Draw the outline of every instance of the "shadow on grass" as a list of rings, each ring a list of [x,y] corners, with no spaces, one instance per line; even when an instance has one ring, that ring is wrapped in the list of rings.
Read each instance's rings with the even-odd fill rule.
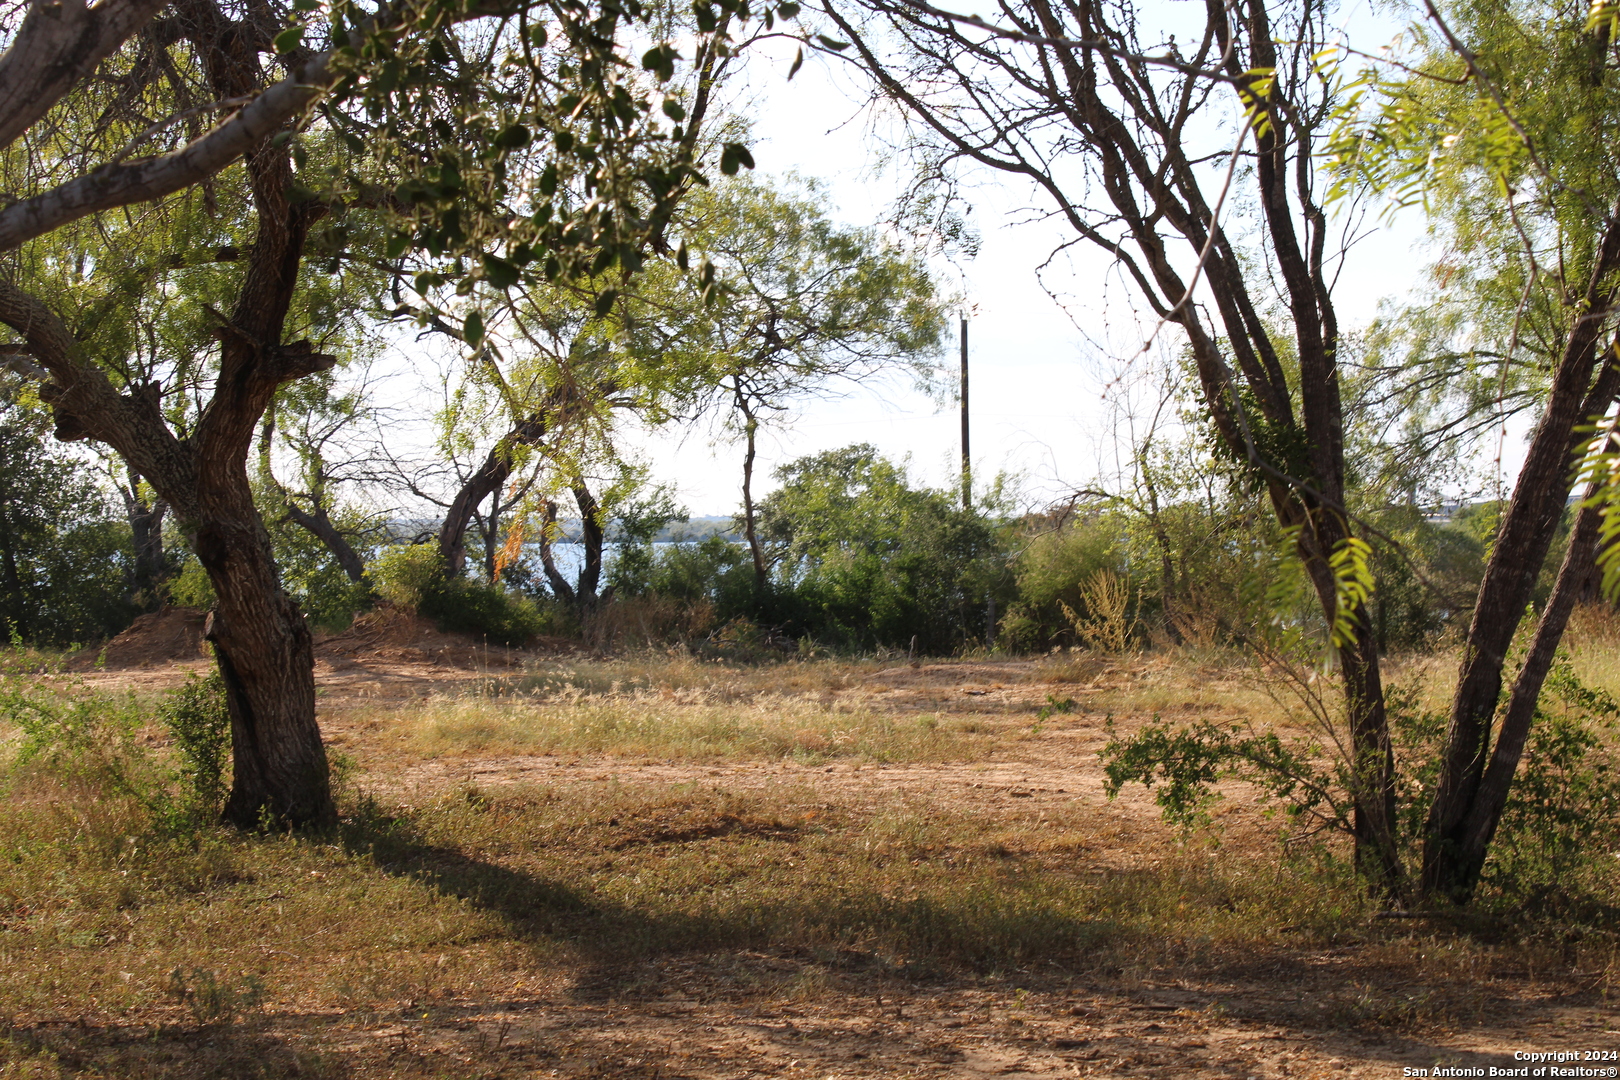
[[[576,885],[545,878],[423,839],[407,818],[362,816],[343,826],[341,841],[349,853],[368,859],[384,873],[406,877],[502,918],[514,940],[536,946],[562,945],[578,952],[580,960],[613,968],[658,955],[681,952],[781,949],[816,955],[828,968],[922,979],[966,970],[987,971],[1060,959],[1075,965],[1093,965],[1115,943],[1136,933],[1105,917],[1090,917],[1015,882],[981,880],[929,894],[890,895],[869,886],[822,882],[786,899],[778,888],[753,899],[723,898],[711,902],[673,895],[668,906],[623,903]]]
[[[352,1073],[336,1056],[297,1049],[286,1040],[265,1030],[276,1018],[263,1015],[242,1023],[208,1025],[198,1028],[100,1025],[84,1022],[0,1028],[0,1075],[21,1078],[47,1078],[83,1074],[144,1080],[235,1077],[277,1080],[296,1077],[341,1080]]]

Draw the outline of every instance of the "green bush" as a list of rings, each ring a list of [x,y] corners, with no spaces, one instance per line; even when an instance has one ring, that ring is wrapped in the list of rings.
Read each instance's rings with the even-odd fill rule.
[[[211,580],[199,560],[194,556],[187,556],[180,571],[168,584],[169,602],[181,607],[208,610],[215,606],[217,599]]]
[[[990,599],[1002,604],[1012,597],[1003,538],[986,514],[959,508],[956,493],[913,487],[904,467],[885,460],[871,445],[860,444],[796,460],[774,471],[782,486],[760,503],[757,526],[774,564],[775,588],[763,599],[756,621],[841,647],[863,649],[881,646],[908,648],[914,640],[918,651],[939,656],[985,641]]]
[[[194,675],[183,685],[169,692],[159,710],[159,718],[172,737],[179,761],[178,774],[183,789],[182,800],[184,807],[206,820],[217,816],[223,807],[228,788],[227,771],[230,763],[231,727],[223,678],[216,671],[201,679]]]
[[[417,609],[424,617],[432,619],[441,630],[484,637],[492,643],[520,647],[539,635],[555,632],[561,626],[562,616],[548,607],[544,608],[533,599],[510,591],[501,586],[461,580],[441,581],[430,586]]]
[[[1103,514],[1078,519],[1055,528],[1040,522],[1030,528],[1013,568],[1018,593],[1000,624],[1004,646],[1017,651],[1043,651],[1057,644],[1078,645],[1072,615],[1092,619],[1097,613],[1089,611],[1083,594],[1085,585],[1103,571],[1122,571],[1123,562],[1120,538],[1125,526],[1119,515]]]
[[[1560,657],[1549,677],[1481,879],[1480,901],[1505,911],[1531,910],[1571,918],[1592,914],[1612,921],[1620,875],[1615,853],[1620,846],[1620,700],[1580,683],[1566,657]],[[1147,724],[1131,736],[1112,738],[1102,752],[1110,798],[1128,781],[1150,786],[1167,820],[1185,827],[1206,825],[1222,781],[1233,778],[1252,783],[1283,805],[1305,834],[1328,828],[1348,835],[1352,830],[1350,769],[1319,743],[1305,738],[1285,740],[1272,731],[1256,731],[1243,724],[1204,721],[1188,725]],[[1416,708],[1413,688],[1394,688],[1387,699],[1398,764],[1397,824],[1406,861],[1416,865],[1429,805],[1438,778],[1447,724],[1446,715]]]
[[[443,581],[443,561],[436,545],[432,544],[400,545],[386,550],[373,562],[367,574],[377,595],[397,607],[413,611],[419,610],[426,597]]]

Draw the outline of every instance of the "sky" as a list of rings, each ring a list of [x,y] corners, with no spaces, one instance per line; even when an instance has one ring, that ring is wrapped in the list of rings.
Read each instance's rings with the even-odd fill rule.
[[[980,243],[975,257],[935,261],[941,288],[962,295],[968,319],[973,475],[979,488],[1003,473],[1020,509],[1050,506],[1082,488],[1106,486],[1120,474],[1119,418],[1132,392],[1132,376],[1150,374],[1155,356],[1141,352],[1149,325],[1133,311],[1131,290],[1117,280],[1105,256],[1087,251],[1041,269],[1056,247],[1074,236],[1061,222],[1043,220],[1044,204],[1036,192],[998,174],[966,175],[964,188]],[[794,45],[782,40],[750,52],[736,104],[753,123],[751,149],[761,178],[781,180],[795,174],[820,181],[839,224],[864,228],[883,221],[908,180],[903,165],[880,169],[883,128],[864,107],[865,83],[847,62],[811,53],[794,80],[786,79]],[[952,490],[959,484],[960,420],[954,400],[937,401],[900,379],[869,381],[820,400],[808,400],[760,432],[755,492],[769,492],[773,467],[800,457],[858,442],[872,443],[889,458],[908,461],[914,480]],[[740,507],[742,447],[709,422],[650,431],[625,428],[620,449],[640,457],[693,516],[730,515]],[[1381,228],[1376,221],[1350,251],[1334,292],[1342,326],[1352,330],[1372,321],[1381,302],[1419,286],[1426,263],[1420,217],[1414,213]],[[1349,0],[1339,11],[1357,46],[1393,40],[1405,21],[1366,0]],[[381,398],[398,397],[394,415],[426,414],[441,403],[423,399],[413,379],[378,388]],[[1506,477],[1510,482],[1523,441],[1516,432],[1504,441]],[[955,323],[941,359],[953,386],[958,361]],[[1166,330],[1154,342],[1159,353],[1179,347],[1177,337]]]
[[[1120,358],[1139,353],[1145,333],[1130,307],[1127,289],[1109,281],[1107,261],[1093,256],[1047,268],[1043,283],[1036,270],[1069,235],[1061,223],[1040,221],[1041,204],[1035,192],[997,176],[969,176],[970,222],[979,232],[981,247],[974,259],[937,265],[942,285],[965,296],[969,319],[971,448],[976,481],[1007,473],[1024,507],[1049,504],[1116,472],[1109,377],[1150,366],[1143,357],[1121,366]],[[882,171],[874,165],[873,119],[862,107],[865,87],[844,62],[812,54],[791,83],[784,78],[793,48],[785,44],[776,53],[752,57],[747,73],[757,172],[771,178],[797,173],[824,181],[840,223],[862,226],[879,223],[905,184],[904,166]],[[784,461],[856,442],[870,442],[891,458],[909,458],[914,477],[935,487],[959,484],[960,422],[955,402],[941,403],[899,382],[851,387],[834,399],[811,401],[761,436],[758,477]],[[636,436],[658,479],[673,483],[693,514],[730,514],[740,502],[741,446],[717,440],[714,429],[699,427]],[[1410,222],[1396,222],[1355,245],[1336,293],[1343,323],[1354,327],[1371,321],[1381,300],[1417,284],[1424,260],[1414,246],[1421,239]],[[1388,40],[1398,29],[1360,4],[1344,9],[1360,40]],[[955,326],[943,361],[954,374],[957,359]],[[1175,346],[1167,334],[1158,347]]]

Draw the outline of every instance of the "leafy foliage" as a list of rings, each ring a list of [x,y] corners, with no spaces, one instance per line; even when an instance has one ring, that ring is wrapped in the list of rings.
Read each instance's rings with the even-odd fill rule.
[[[173,740],[186,810],[205,820],[216,818],[224,803],[227,791],[231,741],[230,720],[223,681],[217,670],[202,678],[194,675],[167,695],[159,710],[159,718]]]
[[[11,380],[0,377],[0,517],[0,636],[10,641],[60,646],[114,635],[138,613],[128,596],[130,568],[128,527],[113,513],[88,464],[49,443],[49,415]]]

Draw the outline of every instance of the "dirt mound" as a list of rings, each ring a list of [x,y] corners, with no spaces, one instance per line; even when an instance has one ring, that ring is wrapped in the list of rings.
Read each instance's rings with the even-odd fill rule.
[[[441,631],[429,620],[409,611],[384,604],[360,616],[343,632],[317,639],[315,646],[316,659],[338,667],[374,659],[432,663],[447,666],[477,668],[517,666],[536,650],[551,652],[574,649],[576,644],[558,639],[544,639],[534,643],[529,650],[514,649],[486,642],[476,636]]]
[[[82,670],[100,665],[107,669],[122,669],[160,665],[178,661],[193,661],[207,658],[203,643],[204,612],[192,609],[175,607],[167,607],[157,612],[139,616],[131,626],[114,638],[101,650],[88,650],[77,657],[73,666]]]

